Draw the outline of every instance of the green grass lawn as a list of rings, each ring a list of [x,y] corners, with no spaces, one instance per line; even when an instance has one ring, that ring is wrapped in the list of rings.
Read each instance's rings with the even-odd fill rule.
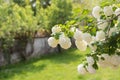
[[[115,70],[111,69],[112,68],[102,69],[98,70],[96,74],[79,75],[77,71],[77,65],[81,63],[84,56],[89,50],[88,50],[85,52],[81,52],[75,49],[71,49],[67,50],[62,52],[63,53],[58,53],[41,57],[42,58],[35,59],[29,60],[31,61],[21,62],[17,64],[11,65],[4,67],[0,68],[0,80],[120,80],[120,68]]]

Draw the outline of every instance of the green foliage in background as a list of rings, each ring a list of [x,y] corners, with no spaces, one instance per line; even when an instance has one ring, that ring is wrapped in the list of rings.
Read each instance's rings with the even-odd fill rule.
[[[0,40],[1,44],[0,47],[2,50],[2,52],[6,54],[7,58],[11,57],[9,56],[11,55],[7,55],[12,52],[13,51],[11,51],[14,44],[16,40],[17,38],[17,40],[21,40],[21,44],[18,46],[22,45],[22,41],[26,40],[25,41],[25,42],[29,39],[30,39],[34,36],[36,29],[37,31],[39,27],[37,26],[37,22],[35,17],[33,16],[33,12],[31,8],[31,6],[20,7],[19,5],[12,3],[14,4],[7,4],[5,3],[1,5],[0,8]],[[23,48],[25,46],[24,44]]]
[[[36,0],[37,1],[33,0],[31,3],[29,0],[15,0],[6,2],[6,1],[1,0],[0,3],[0,43],[1,41],[0,48],[1,48],[3,53],[6,53],[8,58],[10,58],[10,54],[8,53],[12,53],[12,48],[16,40],[19,40],[21,44],[19,45],[24,45],[22,44],[23,42],[25,47],[25,42],[26,44],[28,40],[33,38],[34,37],[35,37],[37,31],[39,31],[39,29],[44,29],[50,31],[53,26],[57,24],[63,24],[68,20],[69,20],[72,13],[72,2],[69,0],[51,0],[51,5],[50,5],[46,7],[43,4],[42,6],[43,2],[44,1]],[[48,2],[46,1],[45,1],[46,3]]]
[[[21,7],[16,4],[13,4],[8,6],[7,4],[3,4],[2,8],[1,6],[0,9],[0,16],[1,14],[0,19],[0,28],[1,32],[0,37],[2,38],[10,36],[8,35],[16,37],[19,35],[17,34],[21,35],[27,33],[28,31],[33,32],[38,29],[37,24],[36,18],[33,16],[33,11],[32,11],[30,6],[26,6],[25,8]]]
[[[14,3],[16,3],[21,6],[25,6],[26,5],[25,0],[13,0]]]
[[[64,24],[68,19],[69,21],[72,14],[72,4],[71,0],[52,0],[51,5],[52,6],[48,7],[47,12],[48,16],[47,14],[48,18],[49,23],[48,24],[50,30],[54,25],[59,24]]]
[[[51,5],[51,0],[40,0],[40,2],[43,8],[46,8]]]
[[[46,1],[40,0],[42,1],[36,1],[36,16],[38,23],[38,25],[42,28],[46,29],[50,31],[53,26],[57,24],[64,24],[68,19],[69,21],[72,15],[72,1],[70,0],[56,0]],[[46,7],[42,4],[45,3],[46,5]]]

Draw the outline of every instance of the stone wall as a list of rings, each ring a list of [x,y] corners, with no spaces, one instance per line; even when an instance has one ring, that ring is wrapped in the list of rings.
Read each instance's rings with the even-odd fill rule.
[[[10,54],[10,62],[11,64],[16,63],[22,60],[23,57],[25,57],[25,59],[29,59],[35,57],[39,57],[40,55],[54,53],[52,52],[56,52],[59,50],[56,48],[51,48],[48,44],[47,40],[49,39],[47,38],[34,38],[33,42],[29,41],[28,42],[26,46],[25,52],[24,50],[22,51],[18,50],[17,49],[21,43],[17,42],[17,43],[18,44],[13,47],[17,50],[12,50],[14,51]],[[8,64],[8,63],[5,57],[4,58],[4,53],[0,52],[0,66],[2,66]]]

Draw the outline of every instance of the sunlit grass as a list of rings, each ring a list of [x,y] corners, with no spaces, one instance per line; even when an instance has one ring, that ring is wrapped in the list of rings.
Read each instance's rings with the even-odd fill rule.
[[[10,65],[6,67],[2,67],[0,71],[0,80],[120,80],[120,68],[115,70],[111,69],[112,68],[102,69],[98,70],[96,74],[79,75],[77,71],[77,65],[81,63],[84,58],[85,54],[90,50],[88,50],[85,52],[81,52],[78,50],[74,49],[71,49],[64,51],[61,53],[55,53],[51,55],[47,55],[37,59],[33,59],[29,61],[19,63],[14,65]]]

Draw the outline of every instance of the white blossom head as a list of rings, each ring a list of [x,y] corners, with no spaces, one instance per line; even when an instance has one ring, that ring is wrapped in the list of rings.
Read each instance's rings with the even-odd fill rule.
[[[77,48],[81,51],[85,51],[87,49],[87,45],[86,41],[83,40],[81,41],[76,40],[75,43]]]
[[[71,47],[72,43],[71,45],[71,40],[66,36],[65,35],[61,35],[59,39],[59,43],[60,45],[63,49],[67,49]]]
[[[103,10],[104,14],[107,16],[111,16],[113,13],[112,6],[105,6]]]
[[[61,28],[57,25],[53,27],[52,28],[52,32],[53,34],[61,32]]]
[[[58,45],[58,40],[53,37],[50,37],[48,40],[49,47],[50,46],[54,48]]]
[[[118,16],[118,21],[120,21],[120,8],[118,8],[115,11],[115,15]],[[119,15],[119,16],[118,15]]]
[[[88,33],[84,33],[83,36],[83,40],[85,40],[89,45],[92,40],[92,36]]]
[[[98,62],[99,66],[103,67],[104,68],[111,66],[112,66],[111,61],[111,56],[107,54],[101,54],[103,55],[99,56],[99,61]]]
[[[120,64],[120,56],[119,56],[115,54],[116,55],[112,55],[111,58],[111,64],[113,64],[113,66],[119,66]]]
[[[114,28],[110,28],[109,35],[109,37],[113,35],[111,34],[118,31],[117,27],[112,27]]]
[[[97,7],[94,7],[92,11],[92,15],[96,18],[99,19],[101,15],[100,14],[101,10],[102,10],[100,6],[95,6]]]
[[[101,30],[102,31],[97,31],[96,36],[96,41],[100,41],[105,39],[105,33]]]
[[[96,73],[96,69],[91,65],[88,65],[87,67],[87,71],[92,74]]]
[[[78,40],[82,40],[84,38],[82,36],[83,34],[80,30],[76,29],[76,32],[74,34],[74,39]]]
[[[89,56],[90,57],[86,57],[86,58],[88,65],[93,65],[95,61],[94,61],[93,57]]]
[[[81,65],[78,65],[77,69],[79,74],[83,74],[82,75],[87,73],[87,72],[83,64],[79,64]]]
[[[115,15],[117,16],[120,15],[120,8],[117,8],[115,11]]]

